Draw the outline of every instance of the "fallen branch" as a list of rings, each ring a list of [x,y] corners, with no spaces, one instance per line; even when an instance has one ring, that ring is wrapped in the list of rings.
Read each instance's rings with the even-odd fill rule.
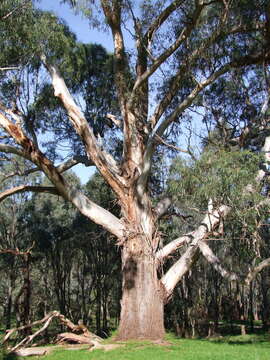
[[[64,342],[82,344],[88,344],[94,346],[93,340],[91,337],[83,335],[79,335],[71,333],[62,333],[57,335],[56,342],[57,344],[61,344]]]
[[[71,321],[63,315],[57,311],[53,311],[48,314],[42,319],[20,327],[7,330],[6,335],[3,340],[3,344],[7,342],[10,338],[13,333],[18,332],[25,329],[34,327],[34,326],[43,324],[44,325],[33,334],[27,336],[16,345],[10,349],[9,353],[19,354],[22,350],[21,348],[31,343],[33,340],[35,338],[46,330],[54,318],[58,319],[60,323],[70,329],[73,333],[62,333],[57,336],[57,342],[69,342],[83,344],[89,344],[94,346],[103,339],[94,334],[89,331],[85,325],[81,324],[76,325]],[[28,353],[30,350],[23,349]],[[75,333],[81,333],[83,334],[74,334]],[[19,355],[22,356],[29,356],[27,355]]]
[[[37,325],[39,325],[47,321],[50,317],[55,316],[60,313],[56,311],[53,311],[48,314],[42,319],[20,327],[7,330],[6,329],[6,334],[3,341],[3,344],[7,342],[12,334],[16,332],[18,332],[25,329],[33,327]]]
[[[53,315],[51,315],[47,320],[43,326],[42,328],[41,328],[33,334],[31,335],[26,336],[25,338],[11,349],[11,352],[17,351],[16,350],[24,345],[27,345],[32,342],[33,339],[47,329],[50,323],[55,316]]]
[[[11,354],[17,356],[27,357],[28,356],[42,356],[47,354],[47,350],[43,349],[29,348],[22,348],[24,349],[20,349],[9,354]]]

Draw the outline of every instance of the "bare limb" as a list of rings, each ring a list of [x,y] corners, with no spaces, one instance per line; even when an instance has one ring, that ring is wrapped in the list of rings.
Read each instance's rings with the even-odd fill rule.
[[[203,255],[207,260],[210,264],[212,264],[216,271],[218,271],[221,275],[223,277],[229,280],[230,281],[238,281],[242,282],[246,285],[247,285],[252,281],[254,280],[258,273],[262,271],[266,267],[270,266],[270,258],[268,258],[262,261],[256,266],[249,271],[244,280],[244,281],[235,273],[231,272],[227,270],[223,267],[219,258],[215,255],[211,249],[206,243],[205,241],[200,241],[199,243],[199,247]],[[207,242],[210,239],[206,239]]]
[[[203,40],[200,46],[190,53],[186,62],[182,63],[179,69],[176,74],[172,77],[169,88],[165,96],[161,99],[153,113],[150,119],[150,121],[152,128],[156,125],[168,106],[171,102],[178,90],[181,85],[181,80],[184,75],[189,71],[189,67],[192,62],[199,57],[202,56],[203,52],[219,40],[220,36],[228,36],[239,33],[242,33],[254,30],[264,29],[265,25],[264,21],[254,25],[248,25],[250,26],[240,24],[235,26],[230,29],[225,34],[222,26],[220,25],[217,29],[213,31],[209,37]]]
[[[41,56],[43,62],[51,75],[55,96],[60,98],[78,135],[80,136],[85,146],[86,152],[88,156],[94,163],[107,181],[118,195],[122,197],[123,191],[123,179],[120,175],[121,171],[118,165],[111,155],[100,148],[92,130],[80,109],[76,104],[67,87],[64,80],[58,70],[57,67],[49,63],[44,55]]]
[[[158,135],[156,135],[157,140],[161,143],[170,148],[176,151],[188,154],[194,158],[194,156],[195,155],[191,154],[190,150],[187,149],[187,150],[180,148],[172,144],[167,143],[165,140]]]
[[[51,322],[54,318],[59,319],[60,323],[69,328],[73,332],[83,332],[83,335],[79,336],[78,340],[83,340],[80,338],[84,338],[88,343],[92,340],[97,343],[101,341],[102,339],[96,335],[92,333],[83,325],[77,325],[73,324],[70,320],[63,315],[57,311],[53,311],[48,314],[42,319],[18,328],[15,328],[8,330],[3,342],[6,343],[12,334],[16,332],[30,328],[37,325],[44,324],[41,328],[37,330],[34,334],[26,336],[26,337],[12,348],[10,349],[10,353],[14,352],[18,349],[30,343],[39,335],[46,330]],[[68,333],[59,335],[74,335],[73,339],[76,340],[76,335]]]
[[[101,3],[103,10],[105,16],[110,27],[112,33],[114,44],[115,71],[115,81],[117,88],[118,102],[119,102],[122,115],[122,118],[125,119],[126,113],[126,104],[130,86],[129,82],[132,77],[128,64],[127,56],[126,54],[124,40],[121,28],[121,1],[113,1],[111,5],[107,0],[102,0]]]
[[[86,166],[94,166],[94,163],[85,156],[83,156],[75,155],[75,156],[65,162],[61,164],[56,167],[56,168],[60,174],[70,169],[78,164],[83,164]],[[8,154],[11,153],[19,156],[31,161],[31,157],[30,157],[23,151],[22,151],[18,148],[9,145],[1,144],[0,145],[0,152],[3,152]],[[12,173],[6,175],[3,181],[4,181],[11,177],[16,176],[27,176],[35,172],[43,170],[39,167],[34,167],[36,168],[32,168],[25,171],[15,171]]]
[[[105,116],[109,119],[119,128],[122,128],[123,124],[122,121],[112,114],[109,113]]]
[[[25,0],[24,2],[13,9],[8,13],[1,18],[1,20],[5,20],[11,16],[18,10],[20,10],[24,8],[29,2],[30,5],[31,1],[32,0]]]
[[[145,37],[147,40],[148,44],[152,41],[154,34],[163,24],[175,10],[179,8],[184,2],[184,0],[177,0],[175,1],[174,1],[163,10],[160,14],[149,27],[146,33],[145,32]]]
[[[24,345],[24,346],[32,342],[34,338],[41,334],[41,333],[47,329],[50,323],[53,319],[56,316],[52,315],[46,320],[46,321],[42,327],[37,331],[33,334],[26,337],[20,342],[13,347],[10,351],[11,352],[17,351],[16,350]]]
[[[189,234],[189,237],[192,237],[192,241],[189,244],[187,249],[181,257],[164,275],[161,279],[161,281],[167,293],[167,297],[170,297],[176,285],[182,278],[191,267],[198,253],[200,241],[208,237],[209,234],[218,226],[221,219],[226,216],[231,210],[229,206],[222,205],[216,210],[206,215],[202,222],[199,226],[197,230]]]
[[[155,212],[157,217],[157,219],[161,218],[167,211],[171,205],[172,204],[172,200],[169,196],[165,196],[162,200],[159,201],[155,208]]]
[[[84,215],[96,223],[102,226],[121,240],[124,236],[125,227],[119,219],[110,212],[99,206],[86,197],[83,193],[69,185],[50,160],[44,156],[44,155],[40,150],[36,148],[34,144],[23,132],[19,125],[13,123],[0,112],[0,124],[14,139],[20,146],[22,146],[27,157],[41,169],[55,186],[59,194],[65,199],[70,202]]]
[[[270,258],[267,258],[258,264],[257,266],[250,270],[246,277],[245,282],[247,284],[248,284],[256,277],[258,273],[264,269],[266,267],[270,266]]]
[[[201,251],[203,255],[207,260],[207,261],[213,265],[214,269],[220,273],[222,277],[226,278],[230,281],[234,281],[239,280],[239,279],[238,275],[232,272],[230,272],[223,267],[220,260],[213,252],[211,248],[207,245],[205,241],[200,241],[199,244],[200,251]]]
[[[17,70],[19,69],[19,67],[11,66],[9,67],[0,67],[0,71],[4,71]]]
[[[3,340],[3,344],[7,342],[13,333],[17,332],[18,331],[25,330],[25,329],[33,327],[37,325],[42,324],[52,317],[58,316],[59,312],[57,311],[52,311],[43,318],[44,319],[38,320],[30,324],[25,325],[17,328],[10,329],[6,331],[6,334]]]
[[[18,249],[0,249],[0,254],[7,254],[7,253],[17,256],[22,256],[29,255],[34,245],[31,248],[25,251],[21,251]]]
[[[9,153],[14,154],[27,159],[28,160],[30,160],[30,157],[24,152],[18,148],[16,148],[16,147],[4,144],[0,144],[0,152]],[[1,122],[0,125],[1,127]]]
[[[160,65],[166,61],[179,47],[190,35],[192,31],[196,26],[197,21],[199,17],[204,6],[200,4],[198,4],[195,9],[191,20],[182,31],[181,33],[174,43],[162,54],[158,57],[148,69],[142,75],[138,77],[134,85],[131,96],[129,102],[131,103],[134,99],[135,93],[138,87],[139,87],[158,69]]]
[[[261,150],[262,152],[263,154],[264,152],[265,161],[268,162],[270,161],[270,136],[267,136],[265,139],[264,145]],[[266,172],[262,169],[260,169],[256,178],[257,183],[258,182],[261,182],[266,175]]]
[[[217,79],[224,74],[231,70],[231,69],[241,67],[245,65],[257,64],[266,61],[270,62],[270,52],[265,54],[261,53],[253,55],[244,56],[234,61],[228,63],[222,66],[203,81],[197,84],[187,97],[181,102],[171,114],[171,115],[165,118],[153,132],[148,141],[143,161],[141,174],[138,180],[138,187],[143,188],[145,187],[151,167],[152,158],[155,146],[156,146],[155,139],[156,135],[157,136],[161,137],[170,124],[177,120],[182,113],[192,104],[194,100],[200,92]]]
[[[70,169],[74,166],[78,164],[82,164],[86,166],[86,167],[90,166],[94,166],[95,164],[85,156],[83,156],[75,155],[75,156],[63,163],[57,166],[57,170],[61,173],[62,173]]]
[[[32,192],[45,193],[49,193],[55,195],[60,195],[56,188],[55,187],[47,186],[49,187],[43,186],[37,186],[25,185],[21,185],[4,191],[0,193],[0,202],[7,198],[8,197],[15,194],[25,192]]]
[[[193,233],[192,232],[189,234],[187,234],[180,237],[170,242],[161,249],[156,253],[156,260],[159,262],[163,261],[165,259],[184,245],[189,243],[192,241],[193,237]]]

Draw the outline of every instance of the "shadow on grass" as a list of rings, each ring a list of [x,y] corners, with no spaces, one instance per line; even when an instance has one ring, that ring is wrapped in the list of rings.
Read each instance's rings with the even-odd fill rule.
[[[0,354],[0,360],[17,360],[18,358],[18,356],[16,354],[12,353],[7,353],[3,351]]]
[[[256,344],[262,344],[267,347],[270,347],[270,334],[265,334],[259,335],[252,334],[248,335],[230,336],[227,336],[219,338],[213,338],[208,340],[208,341],[219,344],[239,345]]]

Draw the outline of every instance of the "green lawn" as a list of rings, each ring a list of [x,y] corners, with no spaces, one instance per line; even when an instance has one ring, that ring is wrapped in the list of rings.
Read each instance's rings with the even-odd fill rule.
[[[171,343],[167,345],[154,345],[149,342],[130,342],[124,343],[123,347],[109,351],[97,350],[90,352],[86,350],[62,350],[56,349],[53,353],[42,358],[45,360],[93,360],[139,360],[164,359],[169,360],[173,359],[184,360],[270,360],[270,335],[262,335],[230,336],[218,339],[204,340],[177,339],[170,335],[166,338]],[[15,360],[12,358],[7,356],[5,360]],[[105,342],[110,344],[110,341]],[[32,358],[33,360],[38,358]]]

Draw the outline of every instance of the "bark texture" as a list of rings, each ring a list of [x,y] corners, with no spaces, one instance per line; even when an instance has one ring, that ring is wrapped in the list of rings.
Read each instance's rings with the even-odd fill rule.
[[[123,340],[128,339],[162,339],[165,332],[164,327],[163,316],[164,300],[163,291],[157,276],[157,271],[155,262],[152,256],[148,256],[142,253],[140,246],[137,250],[137,255],[134,250],[131,253],[129,246],[133,245],[130,244],[123,249],[123,292],[121,304],[121,317],[118,337]],[[134,249],[138,242],[134,242]]]

